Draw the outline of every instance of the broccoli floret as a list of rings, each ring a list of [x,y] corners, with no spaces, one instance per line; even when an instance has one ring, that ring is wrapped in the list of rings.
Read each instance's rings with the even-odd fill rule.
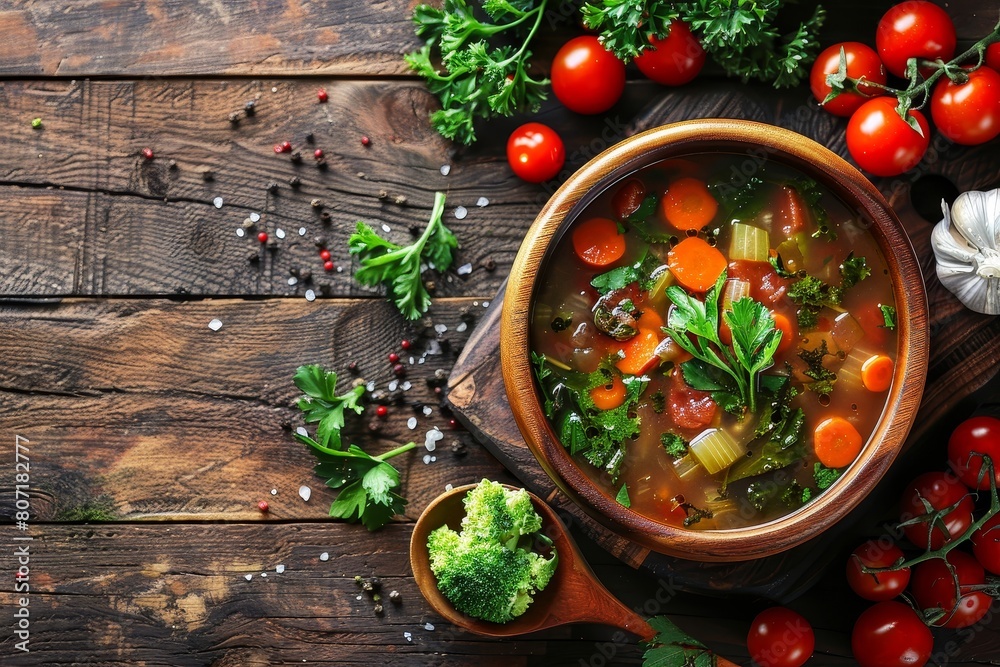
[[[814,479],[818,489],[823,490],[830,486],[841,476],[840,470],[828,468],[817,461],[814,465]]]
[[[498,483],[484,480],[465,497],[466,516],[463,520],[461,533],[457,533],[445,525],[429,534],[428,543],[431,569],[437,579],[438,588],[460,612],[491,622],[504,623],[524,613],[530,604],[534,593],[545,588],[553,575],[558,562],[556,551],[552,547],[550,557],[545,558],[530,549],[536,537],[545,542],[544,536],[535,535],[542,527],[542,520],[535,510],[526,491],[509,491]]]

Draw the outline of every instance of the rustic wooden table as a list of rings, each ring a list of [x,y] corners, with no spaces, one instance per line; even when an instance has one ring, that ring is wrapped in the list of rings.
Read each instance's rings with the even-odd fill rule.
[[[443,406],[439,387],[501,286],[526,229],[556,183],[533,187],[511,176],[502,149],[515,120],[497,121],[473,148],[459,148],[437,136],[426,120],[436,102],[407,70],[400,55],[418,47],[407,2],[355,3],[345,0],[234,2],[83,0],[71,3],[0,1],[0,298],[0,404],[2,552],[0,663],[7,665],[264,665],[268,664],[545,665],[639,664],[640,649],[607,628],[584,626],[551,630],[514,641],[488,640],[461,632],[433,615],[413,584],[406,551],[413,519],[444,488],[488,478],[519,483]],[[446,433],[431,462],[420,452],[397,459],[409,503],[405,516],[377,533],[326,519],[332,495],[312,473],[312,456],[290,436],[300,423],[291,376],[299,364],[320,363],[350,380],[349,364],[382,391],[396,378],[386,356],[401,353],[409,384],[379,420],[373,406],[347,426],[348,437],[370,451],[384,451],[438,427]],[[794,127],[844,153],[843,123],[814,109],[804,88],[782,94],[709,75],[676,92],[633,78],[622,101],[605,116],[581,118],[547,103],[540,115],[566,138],[570,170],[631,133],[666,120],[712,115],[755,118]],[[407,324],[382,297],[353,283],[345,240],[358,218],[383,226],[398,241],[426,220],[435,189],[448,192],[446,222],[461,241],[456,270],[436,280],[435,301],[426,320]],[[973,409],[996,372],[998,320],[971,316],[937,286],[930,301],[938,316],[922,432]],[[671,583],[633,569],[584,539],[584,549],[602,580],[630,605],[667,614],[722,654],[746,663],[743,639],[752,615],[767,603],[758,597],[711,598],[677,591]],[[840,555],[816,589],[793,602],[817,627],[816,665],[851,665],[848,630],[862,604],[843,593]],[[998,186],[994,143],[975,152],[949,146],[920,173],[882,184],[900,208],[913,180],[927,172],[979,187]],[[994,620],[966,636],[938,634],[938,649],[950,664],[1000,662],[1000,621]],[[835,3],[824,41],[871,39],[877,19],[889,3]],[[963,1],[949,7],[966,44],[993,24],[998,3]],[[353,579],[375,575],[403,598],[378,618]],[[286,140],[301,151],[325,150],[327,169],[276,154],[271,146]],[[555,9],[540,65],[575,25]],[[315,244],[327,243],[337,270],[325,273]],[[251,100],[256,112],[233,125],[228,117]],[[926,270],[932,267],[924,233],[915,242]],[[28,621],[12,616],[21,596],[30,598]],[[22,482],[29,492],[27,529],[17,529],[23,514]],[[15,469],[15,448],[31,468]],[[242,237],[244,220],[260,218]]]

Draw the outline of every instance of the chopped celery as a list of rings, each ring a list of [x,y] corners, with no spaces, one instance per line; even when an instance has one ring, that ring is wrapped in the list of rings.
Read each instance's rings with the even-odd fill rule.
[[[691,453],[705,468],[711,474],[715,474],[727,468],[734,462],[745,454],[745,450],[727,432],[717,429],[708,429],[694,439],[689,446]]]
[[[728,279],[725,284],[722,299],[722,311],[732,311],[732,304],[741,299],[750,296],[751,286],[749,282],[741,279]]]
[[[697,472],[700,466],[697,460],[692,455],[685,455],[675,460],[673,464],[675,472],[679,478],[684,479]]]
[[[862,379],[862,367],[868,360],[878,355],[861,347],[854,347],[846,357],[837,373],[838,381],[843,384],[850,385],[854,390],[859,391],[864,387]]]
[[[758,227],[737,222],[733,222],[732,227],[732,232],[729,255],[731,260],[741,260],[765,262],[769,261],[769,252],[770,248],[768,232]]]
[[[652,274],[650,278],[654,281],[649,291],[649,303],[660,313],[666,312],[670,303],[669,299],[666,295],[666,288],[676,282],[672,273],[665,265]]]
[[[865,335],[863,328],[850,313],[844,312],[836,316],[831,327],[831,337],[838,351],[848,354]]]

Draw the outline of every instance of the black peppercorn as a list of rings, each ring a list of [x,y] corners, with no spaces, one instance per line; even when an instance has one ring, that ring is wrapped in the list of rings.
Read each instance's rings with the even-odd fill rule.
[[[451,441],[450,448],[454,456],[459,457],[464,457],[467,453],[467,448],[464,442],[460,440],[456,439]]]
[[[297,176],[293,176],[289,181],[289,185],[293,188],[297,188],[301,186],[301,179]]]
[[[375,604],[373,608],[373,613],[377,616],[382,616],[384,613],[384,609],[383,605],[379,603],[380,604]]]
[[[323,210],[320,214],[320,218],[321,222],[325,223],[329,223],[332,218],[331,214],[327,211]]]
[[[239,123],[241,116],[239,112],[234,111],[229,114],[228,119],[231,124],[236,125]]]
[[[390,602],[397,605],[401,603],[402,599],[400,593],[396,590],[392,590],[388,595]]]
[[[270,194],[277,194],[279,190],[279,184],[275,182],[272,182],[267,185],[267,189]]]
[[[293,151],[290,156],[290,161],[294,164],[300,164],[302,161],[302,154],[298,151]]]
[[[244,107],[244,111],[247,116],[254,116],[256,109],[256,100],[250,100],[245,103]]]
[[[315,142],[315,138],[313,133],[311,132],[310,132],[305,135],[305,140],[306,142],[311,144]]]

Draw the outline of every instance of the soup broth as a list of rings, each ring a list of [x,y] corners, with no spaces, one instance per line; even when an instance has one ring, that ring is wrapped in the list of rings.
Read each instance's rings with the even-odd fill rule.
[[[789,166],[768,162],[746,177],[746,155],[702,154],[656,163],[627,176],[602,192],[578,214],[549,253],[537,283],[529,333],[533,363],[545,410],[555,434],[585,472],[619,502],[652,519],[693,529],[723,529],[756,525],[795,511],[826,490],[855,459],[883,414],[896,358],[895,314],[889,272],[866,223],[831,193]]]

